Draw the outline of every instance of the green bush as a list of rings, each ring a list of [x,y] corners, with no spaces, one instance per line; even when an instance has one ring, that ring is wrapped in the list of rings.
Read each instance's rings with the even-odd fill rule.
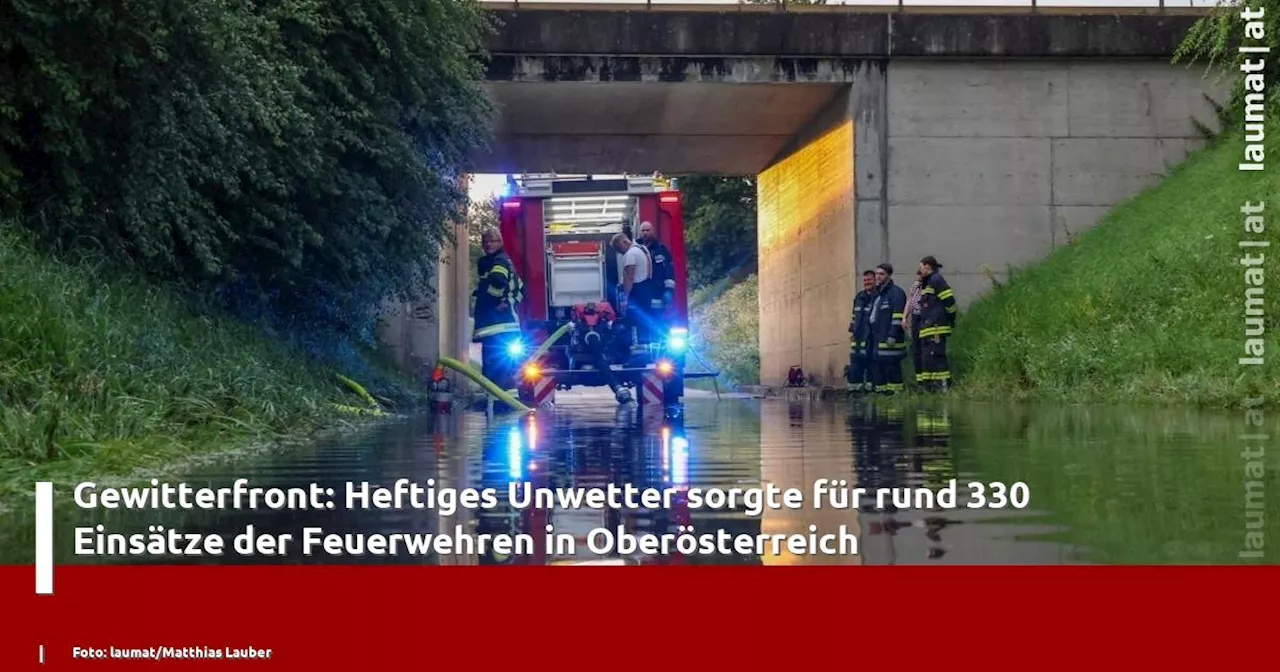
[[[1248,103],[1271,106],[1272,114],[1280,107],[1280,89],[1267,83],[1280,82],[1280,60],[1251,53],[1243,53],[1236,47],[1243,43],[1253,46],[1264,45],[1273,52],[1280,49],[1280,0],[1251,0],[1246,6],[1255,18],[1249,22],[1243,21],[1240,3],[1221,3],[1210,9],[1209,14],[1198,20],[1180,45],[1175,56],[1175,62],[1199,63],[1211,67],[1218,67],[1223,75],[1229,73],[1235,81],[1228,97],[1222,104],[1221,117],[1227,129],[1236,129],[1245,120]],[[1252,83],[1268,89],[1265,98]],[[1262,27],[1262,40],[1253,30]],[[1251,69],[1259,63],[1264,67],[1256,72]],[[1252,61],[1251,67],[1242,68],[1246,61]]]
[[[679,175],[678,180],[683,199],[686,251],[689,258],[695,262],[689,265],[689,281],[692,287],[699,288],[718,283],[736,282],[756,272],[757,261],[756,208],[756,180],[754,176]]]
[[[481,52],[489,20],[474,0],[141,0],[125,3],[51,0],[0,4],[0,207],[59,250],[90,248],[196,292],[253,319],[267,319],[302,333],[328,329],[367,339],[371,335],[375,308],[384,297],[422,294],[440,246],[466,197],[458,178],[460,164],[486,134],[490,107],[478,85],[482,66],[469,54]]]
[[[700,290],[691,297],[691,346],[713,366],[721,372],[722,379],[732,384],[755,384],[759,382],[760,360],[758,335],[759,331],[758,276],[752,275],[716,296],[711,289]]]

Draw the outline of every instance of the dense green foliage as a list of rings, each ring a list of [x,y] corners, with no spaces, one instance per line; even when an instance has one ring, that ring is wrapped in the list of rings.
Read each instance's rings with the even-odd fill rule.
[[[689,280],[692,287],[698,288],[714,283],[720,283],[722,287],[755,273],[757,261],[756,207],[756,186],[754,177],[730,177],[692,175],[679,177],[679,187],[683,195],[683,208],[687,253],[689,257]]]
[[[1242,172],[1237,169],[1244,141],[1234,134],[1217,146],[1193,156],[1161,184],[1118,207],[1079,239],[1026,270],[1014,273],[1010,281],[973,304],[962,314],[953,346],[964,391],[982,397],[1035,396],[1084,401],[1129,401],[1155,399],[1227,406],[1241,405],[1247,397],[1264,397],[1269,404],[1280,402],[1280,332],[1275,330],[1275,293],[1280,285],[1280,264],[1265,264],[1266,366],[1239,366],[1236,358],[1245,356],[1244,305],[1246,282],[1239,241],[1250,238],[1269,240],[1272,250],[1280,246],[1280,228],[1269,214],[1264,235],[1245,232],[1241,204],[1267,202],[1269,212],[1280,199],[1280,181],[1266,172]],[[1280,123],[1268,127],[1268,154],[1280,156]]]
[[[154,285],[104,269],[102,264],[70,264],[41,255],[29,242],[30,234],[0,222],[0,410],[0,502],[19,491],[28,492],[32,480],[127,476],[137,467],[155,467],[192,453],[243,447],[254,442],[305,436],[312,431],[341,421],[332,403],[362,405],[331,371],[315,365],[295,350],[271,341],[258,330],[228,318],[192,315],[183,299]],[[378,395],[407,401],[409,392],[394,380],[369,370],[343,370]]]
[[[691,297],[691,346],[714,367],[721,372],[721,379],[734,384],[754,384],[759,382],[760,359],[758,342],[759,326],[758,284],[755,274],[718,294],[707,288]]]
[[[374,308],[385,297],[421,294],[439,248],[466,197],[458,180],[460,163],[486,132],[488,104],[477,85],[481,65],[468,54],[480,52],[489,21],[473,0],[144,0],[119,4],[80,0],[0,0],[0,202],[5,211],[59,250],[93,247],[156,277],[176,282],[249,318],[266,318],[295,332],[371,337]]]
[[[1264,55],[1240,53],[1236,45],[1268,46],[1273,53],[1280,50],[1280,0],[1255,0],[1247,4],[1254,17],[1249,23],[1243,20],[1239,4],[1222,4],[1213,8],[1207,16],[1197,21],[1175,54],[1175,62],[1201,63],[1214,68],[1224,67],[1236,80],[1229,97],[1223,104],[1223,115],[1228,130],[1235,130],[1245,115],[1248,94],[1256,97],[1255,104],[1263,104],[1262,96],[1257,88],[1251,88],[1246,80],[1255,64],[1260,63],[1265,66],[1255,73],[1254,87],[1270,85],[1265,101],[1273,110],[1280,109],[1280,88],[1274,85],[1280,81],[1280,59]],[[1248,23],[1260,24],[1263,32],[1261,38],[1251,30],[1245,30]],[[1246,65],[1246,61],[1254,61],[1253,65]]]

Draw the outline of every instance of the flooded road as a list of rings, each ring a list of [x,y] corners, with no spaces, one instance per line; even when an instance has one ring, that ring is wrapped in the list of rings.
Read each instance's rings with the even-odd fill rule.
[[[113,532],[140,532],[157,523],[186,532],[218,532],[229,539],[251,524],[260,532],[295,533],[314,525],[330,533],[446,533],[458,526],[476,533],[527,532],[539,540],[546,525],[584,539],[592,528],[625,526],[630,532],[674,533],[678,525],[692,525],[699,533],[802,534],[848,529],[859,537],[858,555],[797,555],[783,550],[744,554],[614,558],[624,562],[703,564],[1239,564],[1277,561],[1280,493],[1265,491],[1280,465],[1280,448],[1263,457],[1263,484],[1251,483],[1240,435],[1280,432],[1273,420],[1264,429],[1246,425],[1243,412],[1214,414],[1189,410],[1014,406],[930,401],[801,402],[705,397],[689,399],[682,428],[617,408],[607,396],[563,394],[556,409],[539,415],[533,428],[510,416],[489,420],[481,413],[461,413],[438,423],[428,416],[398,421],[354,437],[205,470],[184,480],[194,486],[224,486],[245,477],[255,486],[303,486],[313,482],[341,493],[347,480],[391,487],[399,478],[451,488],[507,488],[507,483],[529,480],[542,487],[604,487],[610,483],[673,488],[746,488],[767,485],[810,491],[817,479],[845,479],[851,487],[942,487],[957,478],[963,504],[967,482],[1025,483],[1030,502],[1024,509],[879,510],[870,502],[860,510],[805,507],[748,515],[743,509],[711,510],[686,507],[617,513],[587,510],[518,511],[344,510],[205,512],[84,511],[68,505],[58,513],[55,549],[59,563],[103,562],[107,559],[74,556],[73,526],[102,523]],[[127,562],[537,564],[568,560],[538,548],[531,556],[496,553],[343,557],[327,556],[114,559]],[[31,562],[30,516],[19,511],[7,521],[5,562]],[[1242,557],[1250,522],[1264,519],[1271,547],[1263,559]],[[579,560],[602,559],[579,547]]]

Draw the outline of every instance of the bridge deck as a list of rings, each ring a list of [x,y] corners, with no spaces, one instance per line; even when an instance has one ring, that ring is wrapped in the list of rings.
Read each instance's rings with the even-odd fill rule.
[[[491,55],[653,57],[670,59],[743,57],[867,59],[910,58],[1170,58],[1197,19],[1195,15],[1180,13],[1069,14],[1063,13],[990,13],[958,14],[950,7],[947,12],[793,12],[619,11],[615,8],[590,10],[577,8],[556,11],[520,4],[521,9],[493,10],[501,25],[488,44]]]
[[[1020,4],[970,4],[960,5],[928,4],[898,3],[891,0],[864,4],[820,5],[741,4],[733,2],[677,3],[647,3],[643,0],[625,0],[617,2],[558,2],[554,0],[515,1],[481,0],[481,5],[496,10],[530,12],[596,12],[600,11],[621,12],[673,12],[731,13],[864,14],[903,13],[912,14],[1028,14],[1103,15],[1163,14],[1203,16],[1211,12],[1213,7],[1169,3],[1164,5],[1158,0],[1144,0],[1149,4],[1118,6],[1098,5],[1081,2],[1077,4],[1037,4],[1027,0]]]

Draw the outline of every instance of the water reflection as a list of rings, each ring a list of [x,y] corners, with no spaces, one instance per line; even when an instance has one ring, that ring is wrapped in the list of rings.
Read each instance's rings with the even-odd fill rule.
[[[504,492],[513,484],[522,489],[521,497],[536,502],[537,492],[632,485],[638,488],[673,489],[672,507],[617,509],[566,505],[558,500],[517,508],[505,497],[502,506],[478,513],[480,533],[528,534],[533,540],[534,553],[513,555],[497,552],[480,555],[479,564],[540,564],[609,559],[622,564],[648,563],[661,564],[681,563],[685,559],[678,553],[645,558],[613,548],[602,552],[603,540],[596,538],[596,552],[589,547],[594,529],[623,530],[630,534],[675,534],[678,526],[691,524],[687,500],[683,495],[688,486],[690,448],[681,424],[625,412],[613,414],[611,423],[577,421],[570,412],[540,416],[506,430],[505,434],[487,433],[478,486]],[[574,540],[572,547],[548,548],[548,526],[557,534]]]
[[[1243,423],[1231,415],[1190,411],[1018,406],[872,400],[846,404],[746,400],[691,400],[681,422],[641,416],[599,398],[564,396],[557,408],[529,423],[474,414],[405,420],[361,435],[194,473],[185,480],[194,486],[225,486],[242,476],[257,486],[300,486],[314,481],[341,494],[347,481],[392,488],[399,478],[441,489],[494,488],[504,495],[510,482],[538,488],[586,488],[628,484],[675,490],[672,506],[622,512],[556,505],[546,508],[471,510],[466,508],[208,512],[58,511],[57,562],[102,562],[101,558],[75,556],[72,527],[101,523],[114,532],[132,533],[157,523],[188,532],[217,532],[230,538],[252,524],[256,534],[297,534],[305,527],[321,527],[326,533],[527,534],[533,542],[529,553],[479,552],[363,557],[298,554],[296,542],[290,554],[175,559],[179,562],[254,563],[539,564],[604,560],[619,564],[897,564],[1238,563],[1245,526],[1245,479],[1238,438]],[[593,529],[622,529],[631,535],[673,533],[691,525],[697,533],[766,534],[833,534],[844,528],[859,537],[857,555],[794,554],[785,547],[756,554],[646,556],[627,552],[592,553],[585,547]],[[771,509],[751,517],[743,505],[719,510],[689,507],[689,488],[748,488],[770,484],[807,493],[803,509]],[[954,479],[961,484],[957,509],[875,506],[877,488],[925,488],[934,494]],[[1024,509],[969,509],[965,482],[1026,483],[1031,503]],[[0,552],[6,562],[31,562],[33,544],[30,512],[19,512],[0,526]],[[818,478],[874,493],[857,507],[818,506],[809,496]],[[577,541],[575,554],[547,544],[546,527]],[[1280,539],[1275,516],[1269,516],[1265,533]],[[169,558],[127,558],[132,562],[176,562]],[[1278,451],[1269,452],[1267,466],[1274,470]],[[59,490],[59,501],[69,504],[70,492]]]

